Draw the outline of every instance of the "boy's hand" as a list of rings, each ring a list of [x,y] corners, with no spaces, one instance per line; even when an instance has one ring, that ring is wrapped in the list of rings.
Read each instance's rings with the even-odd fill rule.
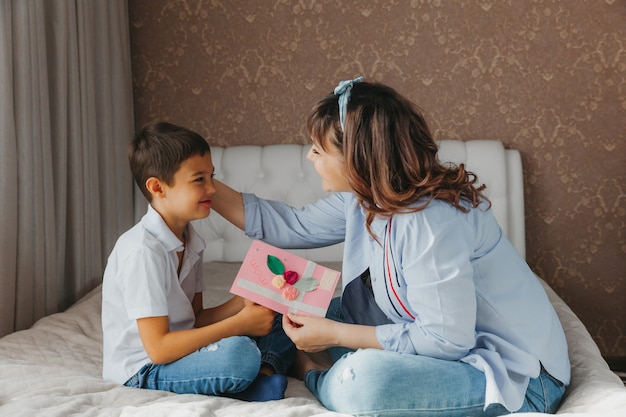
[[[246,299],[244,301],[244,308],[235,317],[239,319],[243,329],[243,333],[249,336],[263,336],[268,334],[271,330],[276,313],[272,310]]]

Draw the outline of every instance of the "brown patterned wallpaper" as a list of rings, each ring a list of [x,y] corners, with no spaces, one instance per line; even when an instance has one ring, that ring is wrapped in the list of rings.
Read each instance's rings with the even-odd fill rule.
[[[212,145],[306,143],[304,120],[314,101],[331,91],[337,81],[359,75],[391,85],[418,103],[427,115],[437,139],[499,139],[522,152],[526,180],[527,259],[533,270],[548,281],[584,322],[605,356],[626,356],[626,0],[458,0],[283,0],[273,1],[239,0],[129,0],[136,126],[159,118],[188,126],[202,133]]]

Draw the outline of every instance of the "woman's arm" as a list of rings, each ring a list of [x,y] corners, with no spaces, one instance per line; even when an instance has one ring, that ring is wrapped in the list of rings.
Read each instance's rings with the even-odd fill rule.
[[[214,179],[214,183],[216,191],[212,199],[212,208],[227,220],[239,228],[243,230],[245,225],[244,218],[244,207],[242,195],[240,193],[219,181]]]
[[[245,234],[254,239],[258,239],[275,246],[287,249],[313,248],[331,245],[344,241],[346,232],[346,214],[347,208],[346,193],[334,193],[328,197],[306,205],[301,208],[295,208],[283,202],[260,198],[253,194],[243,193],[243,197],[245,208]]]
[[[313,317],[291,314],[287,314],[283,316],[283,328],[285,332],[295,344],[297,348],[306,352],[316,352],[324,350],[330,347],[341,346],[353,349],[366,348],[382,349],[381,345],[378,341],[376,334],[376,327],[343,323],[320,317]]]

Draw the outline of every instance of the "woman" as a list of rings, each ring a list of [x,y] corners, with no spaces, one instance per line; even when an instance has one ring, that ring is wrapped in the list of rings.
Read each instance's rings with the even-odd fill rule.
[[[342,299],[332,303],[326,319],[287,314],[283,319],[284,330],[300,350],[314,352],[328,349],[335,363],[327,370],[300,354],[296,369],[315,396],[330,410],[358,415],[431,416],[488,416],[517,412],[555,412],[571,376],[566,342],[561,325],[538,280],[504,235],[475,176],[462,166],[448,167],[437,162],[437,147],[417,106],[387,86],[363,82],[361,78],[341,82],[332,94],[317,102],[306,123],[313,145],[308,155],[322,179],[323,188],[335,194],[298,210],[280,202],[263,200],[252,194],[240,194],[217,181],[214,209],[254,238],[285,248],[310,248],[344,242]]]

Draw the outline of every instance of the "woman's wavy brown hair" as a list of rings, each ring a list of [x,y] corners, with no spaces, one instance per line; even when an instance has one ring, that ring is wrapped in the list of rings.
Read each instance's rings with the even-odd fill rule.
[[[332,94],[319,101],[312,109],[307,120],[307,128],[313,142],[326,151],[332,145],[342,152],[345,162],[345,174],[362,207],[367,211],[366,224],[369,233],[373,236],[370,226],[376,215],[390,216],[396,213],[416,212],[425,209],[433,199],[444,200],[463,212],[468,212],[468,204],[475,209],[483,200],[489,202],[484,193],[485,185],[477,185],[477,178],[475,174],[466,170],[462,163],[458,166],[441,164],[437,157],[438,146],[434,141],[419,108],[413,103],[389,87],[381,84],[361,82],[353,85],[347,107],[344,132],[342,132],[339,120],[338,97]]]

